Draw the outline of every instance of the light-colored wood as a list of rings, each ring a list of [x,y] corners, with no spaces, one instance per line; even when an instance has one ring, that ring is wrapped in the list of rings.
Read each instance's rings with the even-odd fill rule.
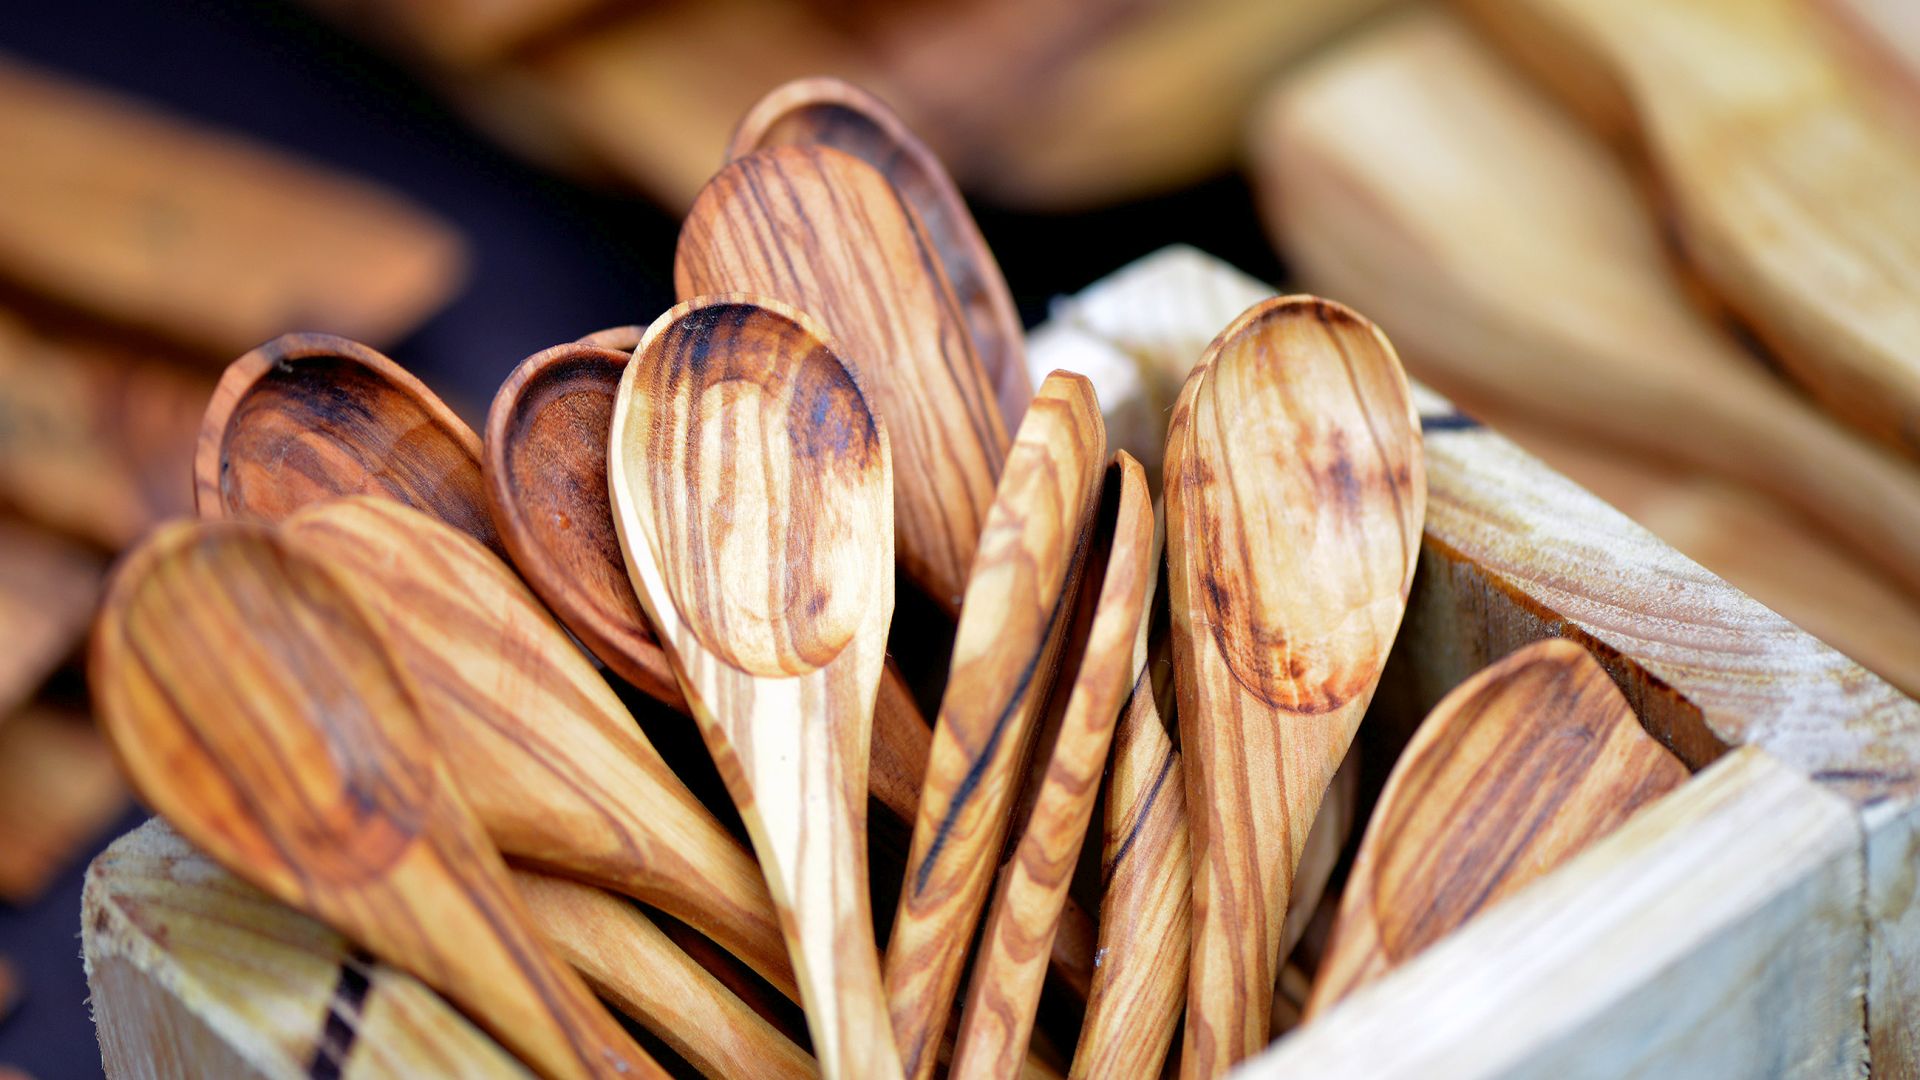
[[[394,194],[239,139],[199,128],[124,99],[9,62],[0,66],[0,142],[10,148],[0,169],[0,275],[56,300],[217,355],[231,356],[292,328],[322,330],[381,342],[399,339],[447,299],[463,275],[463,243],[450,226]]]
[[[223,865],[288,904],[311,913],[447,994],[542,1072],[556,1076],[665,1075],[539,940],[500,860],[442,763],[420,717],[420,694],[389,660],[377,617],[357,604],[335,575],[255,523],[216,522],[172,524],[154,533],[116,571],[97,626],[89,666],[95,702],[127,776],[145,799]]]
[[[595,887],[566,879],[521,871],[513,875],[538,930],[601,997],[638,1022],[706,1076],[720,1080],[735,1077],[797,1078],[818,1076],[814,1060],[680,949],[634,905]]]
[[[1062,678],[1054,693],[1070,686],[1064,713],[1041,776],[1039,791],[1011,858],[1001,870],[972,972],[953,1061],[953,1071],[962,1076],[1015,1076],[1024,1060],[1063,902],[1089,826],[1118,715],[1131,686],[1134,646],[1157,565],[1152,502],[1140,464],[1121,451],[1113,459],[1083,571],[1082,597],[1096,595],[1085,627],[1072,630],[1083,642],[1067,650],[1079,658],[1070,683]]]
[[[366,496],[322,502],[285,518],[280,532],[291,545],[338,570],[363,603],[381,615],[392,639],[393,659],[417,687],[426,722],[464,796],[496,846],[522,863],[594,882],[648,902],[703,932],[789,995],[796,989],[771,897],[752,859],[672,772],[602,678],[504,564],[460,531],[390,500]]]
[[[956,186],[934,154],[885,103],[848,82],[833,77],[810,77],[783,84],[753,105],[734,132],[726,155],[730,161],[769,145],[822,144],[848,152],[880,170],[916,214],[938,256],[964,317],[977,355],[993,388],[1006,429],[1016,429],[1034,390],[1026,364],[1025,335],[1003,275]]]
[[[88,868],[81,912],[83,951],[104,1069],[115,1080],[216,1076],[288,1080],[333,1076],[345,1080],[428,1075],[526,1078],[530,1072],[414,976],[365,955],[337,932],[237,879],[156,818],[118,840]]]
[[[33,902],[98,839],[128,805],[128,796],[110,748],[85,715],[37,703],[0,720],[0,836],[7,838],[0,846],[0,899],[19,906]]]
[[[1655,223],[1604,146],[1448,14],[1423,9],[1362,36],[1283,83],[1264,110],[1256,141],[1265,214],[1278,242],[1309,287],[1359,306],[1393,334],[1415,375],[1481,414],[1480,402],[1631,451],[1724,475],[1775,495],[1819,522],[1920,596],[1920,470],[1824,414],[1768,372],[1693,308],[1666,263]]]
[[[15,311],[0,309],[0,503],[50,528],[110,549],[123,548],[160,520],[192,512],[191,469],[195,437],[213,383],[199,373],[152,361],[135,350],[42,323]]]
[[[324,334],[285,334],[243,355],[225,370],[205,411],[194,461],[195,503],[201,517],[277,521],[319,498],[374,493],[422,510],[472,536],[496,552],[505,553],[487,507],[479,437],[418,379],[383,355],[357,342]]]
[[[694,715],[751,836],[780,915],[822,1073],[834,1077],[899,1076],[900,1066],[889,1028],[866,886],[865,815],[871,721],[893,606],[892,472],[887,438],[857,374],[833,352],[820,325],[795,309],[732,297],[676,305],[650,327],[622,379],[613,419],[607,477],[620,538],[637,594],[670,656]]]
[[[910,1075],[922,1079],[932,1073],[939,1036],[945,1030],[963,967],[1010,825],[1010,814],[1052,682],[1078,585],[1106,456],[1097,402],[1086,379],[1062,372],[1043,380],[1017,434],[985,525],[956,633],[950,673],[936,726],[909,859],[886,956],[887,987],[895,1035]]]
[[[1849,51],[1848,62],[1856,58],[1865,66],[1868,84],[1876,89],[1889,106],[1911,124],[1920,124],[1920,12],[1902,0],[1808,0],[1808,6],[1834,28],[1840,47]],[[1848,63],[1850,70],[1859,65]]]
[[[1523,63],[1650,164],[1685,253],[1720,298],[1777,353],[1785,368],[1833,413],[1893,447],[1920,456],[1920,314],[1909,301],[1920,288],[1920,209],[1905,193],[1920,186],[1920,142],[1864,97],[1822,35],[1805,0],[1709,0],[1677,6],[1653,0],[1498,0],[1464,5]]]
[[[1861,996],[1866,961],[1859,931],[1862,833],[1848,805],[1751,747],[1738,751],[1632,819],[1569,864],[1451,935],[1405,966],[1294,1033],[1241,1072],[1251,1078],[1311,1075],[1398,1077],[1861,1076],[1866,1067]]]
[[[957,612],[1007,449],[1007,432],[961,311],[929,237],[906,202],[878,170],[850,154],[822,145],[768,147],[727,164],[702,190],[681,229],[675,263],[675,286],[682,300],[736,291],[766,296],[813,314],[869,385],[895,454],[894,500],[898,558],[907,575],[946,610]]]
[[[28,699],[81,642],[99,595],[104,566],[94,553],[26,525],[0,518],[0,643],[0,719],[9,715]]]
[[[1520,649],[1458,686],[1431,712],[1401,755],[1372,813],[1304,1012],[1309,1021],[1360,987],[1404,963],[1479,913],[1510,897],[1609,833],[1646,805],[1689,779],[1686,766],[1644,732],[1614,683],[1582,646],[1564,639],[1548,639]]]
[[[1176,677],[1193,849],[1193,935],[1182,1075],[1218,1076],[1265,1045],[1290,883],[1320,803],[1367,707],[1399,625],[1414,570],[1426,488],[1415,410],[1404,372],[1384,335],[1350,309],[1312,297],[1282,297],[1256,305],[1226,327],[1190,375],[1170,422],[1166,464],[1168,574]]]

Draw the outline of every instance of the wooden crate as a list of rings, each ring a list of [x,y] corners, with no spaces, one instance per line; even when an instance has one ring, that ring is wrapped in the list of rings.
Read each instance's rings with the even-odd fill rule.
[[[1666,546],[1614,510],[1430,393],[1423,396],[1430,492],[1423,554],[1406,623],[1362,736],[1363,753],[1388,763],[1429,706],[1471,672],[1530,640],[1565,635],[1601,657],[1649,729],[1696,770],[1696,777],[1584,854],[1243,1066],[1247,1076],[1855,1076],[1920,1077],[1920,705]],[[84,908],[85,951],[105,1061],[112,1076],[497,1074],[517,1068],[496,1046],[411,978],[355,955],[338,936],[271,903],[200,858],[158,822],[119,841],[91,869]],[[1195,252],[1171,248],[1063,303],[1033,341],[1037,358],[1095,368],[1121,446],[1129,394],[1151,403],[1161,381],[1264,287]]]

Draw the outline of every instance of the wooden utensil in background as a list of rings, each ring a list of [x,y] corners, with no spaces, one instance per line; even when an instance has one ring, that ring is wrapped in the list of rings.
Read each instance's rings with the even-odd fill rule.
[[[1607,151],[1444,12],[1421,10],[1364,35],[1282,85],[1261,124],[1262,195],[1276,239],[1314,289],[1355,302],[1392,331],[1421,376],[1488,421],[1510,415],[1749,483],[1799,508],[1920,595],[1920,471],[1823,414],[1773,377],[1692,308],[1665,263],[1653,222]]]
[[[966,322],[976,354],[993,388],[1006,429],[1018,427],[1034,389],[1027,367],[1024,332],[1003,275],[956,186],[939,160],[885,103],[843,79],[823,76],[798,79],[775,88],[746,113],[730,139],[728,161],[771,145],[826,145],[850,153],[878,169],[913,209],[939,259]]]
[[[825,1076],[897,1076],[901,1070],[888,1023],[866,886],[865,818],[870,726],[893,605],[892,474],[887,439],[856,376],[829,347],[825,330],[797,309],[735,298],[678,304],[652,325],[621,381],[607,466],[615,518],[635,590],[670,656],[684,692],[751,836],[781,917],[819,1063]]]
[[[1079,608],[1065,652],[1074,670],[1065,708],[1041,776],[1039,790],[1013,854],[1001,870],[978,954],[973,966],[952,1068],[956,1075],[1014,1076],[1026,1053],[1060,911],[1090,823],[1116,720],[1129,688],[1134,646],[1157,565],[1153,508],[1142,468],[1122,451],[1110,462],[1084,564]]]
[[[904,200],[875,168],[849,154],[824,146],[776,146],[730,162],[701,191],[683,225],[676,254],[675,283],[681,299],[739,291],[769,297],[812,314],[865,379],[896,454],[894,503],[900,565],[943,609],[958,611],[986,513],[1006,456],[1007,432],[964,318],[926,232]]]
[[[620,1029],[576,977],[545,950],[503,867],[424,732],[416,690],[391,663],[377,623],[327,571],[255,523],[170,525],[156,533],[117,570],[95,632],[89,672],[101,717],[130,779],[148,802],[219,862],[289,905],[311,913],[447,994],[538,1069],[553,1076],[667,1075]]]
[[[1222,332],[1189,377],[1170,425],[1166,466],[1168,566],[1178,694],[1193,842],[1193,942],[1182,1075],[1215,1076],[1264,1047],[1291,878],[1319,804],[1371,698],[1406,603],[1418,550],[1426,494],[1419,425],[1405,376],[1391,346],[1372,324],[1340,305],[1310,297],[1282,297],[1254,306]]]
[[[1605,132],[1647,160],[1687,257],[1716,293],[1779,357],[1787,371],[1837,416],[1909,455],[1920,456],[1920,313],[1910,301],[1920,290],[1920,206],[1908,194],[1920,186],[1920,142],[1867,102],[1821,34],[1803,0],[1718,0],[1675,6],[1652,0],[1502,0],[1465,4],[1492,36]]]
[[[983,531],[959,620],[949,679],[936,724],[909,860],[886,956],[886,984],[895,1035],[910,1077],[930,1076],[983,903],[1010,824],[1008,818],[1041,711],[1045,707],[1078,582],[1106,455],[1097,402],[1085,378],[1061,371],[1043,381],[1015,438]]]
[[[1690,775],[1684,764],[1645,732],[1606,671],[1578,643],[1550,638],[1523,648],[1470,678],[1434,707],[1398,760],[1371,818],[1341,902],[1340,913],[1305,1010],[1308,1021],[1356,989],[1403,963],[1465,921],[1543,876],[1608,833],[1646,804],[1684,783]]]

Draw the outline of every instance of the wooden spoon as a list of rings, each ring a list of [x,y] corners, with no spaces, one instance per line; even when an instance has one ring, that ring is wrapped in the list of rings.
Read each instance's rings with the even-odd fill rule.
[[[622,379],[613,419],[608,483],[634,587],[671,658],[689,703],[751,836],[780,913],[817,1056],[828,1076],[899,1076],[900,1066],[888,1025],[867,891],[865,812],[870,725],[893,604],[891,470],[887,439],[855,374],[832,350],[812,317],[776,303],[717,298],[677,305],[652,325]]]
[[[1392,771],[1368,826],[1304,1015],[1310,1020],[1362,985],[1398,966],[1472,917],[1556,868],[1658,797],[1685,782],[1690,774],[1678,758],[1648,735],[1607,673],[1578,643],[1550,638],[1527,646],[1478,673],[1447,695],[1422,723]]]
[[[325,501],[294,514],[281,525],[289,544],[344,571],[348,584],[388,625],[397,664],[413,679],[440,752],[496,845],[519,862],[603,885],[645,901],[699,929],[773,983],[792,992],[794,983],[771,898],[752,859],[672,773],[610,688],[506,566],[467,536],[410,508],[377,497]]]
[[[1679,5],[1657,0],[1478,0],[1465,6],[1520,61],[1611,135],[1635,146],[1665,197],[1682,248],[1716,293],[1777,353],[1787,371],[1840,418],[1910,455],[1920,455],[1920,309],[1912,303],[1920,284],[1920,146],[1889,111],[1877,109],[1827,40],[1805,0],[1701,0]]]
[[[991,509],[958,624],[950,677],[938,717],[905,878],[885,962],[894,1033],[912,1076],[930,1075],[979,914],[1010,824],[1009,817],[1039,716],[1045,707],[1080,575],[1105,461],[1104,433],[1091,385],[1081,376],[1059,371],[1045,379],[1022,422]]]
[[[934,245],[908,205],[880,172],[852,155],[824,146],[777,146],[729,162],[704,188],[687,215],[676,251],[675,280],[680,299],[742,291],[773,298],[817,316],[830,338],[866,379],[896,454],[895,491],[898,557],[907,575],[947,610],[957,612],[1007,448],[1006,427]]]
[[[546,951],[494,850],[434,750],[421,719],[420,695],[391,661],[377,621],[330,572],[255,523],[182,524],[165,527],[128,558],[116,575],[95,632],[89,669],[100,717],[135,788],[203,851],[285,903],[313,915],[449,996],[537,1069],[550,1076],[668,1075],[628,1038],[575,975]]]
[[[973,967],[953,1067],[958,1075],[1014,1076],[1025,1057],[1060,911],[1090,820],[1118,714],[1131,684],[1133,650],[1156,566],[1154,514],[1143,468],[1130,456],[1120,451],[1109,466],[1096,531],[1089,546],[1083,595],[1097,584],[1097,598],[1084,625],[1074,626],[1079,664],[1037,796],[1014,854],[1000,875],[979,954]]]
[[[418,379],[377,351],[347,339],[326,334],[287,334],[243,355],[226,369],[205,411],[194,463],[196,509],[203,519],[244,518],[275,522],[313,501],[341,494],[378,494],[423,510],[504,554],[488,510],[478,462],[480,439]]]
[[[1747,482],[1796,506],[1920,593],[1920,472],[1823,414],[1768,373],[1694,310],[1665,262],[1656,230],[1625,173],[1598,144],[1444,12],[1423,11],[1389,23],[1283,85],[1263,126],[1263,192],[1278,238],[1314,288],[1347,298],[1392,328],[1421,376],[1471,409],[1515,412],[1632,450]]]
[[[874,96],[844,80],[826,75],[793,80],[773,89],[746,113],[733,135],[726,155],[729,161],[773,145],[825,145],[852,154],[879,170],[910,206],[925,229],[963,313],[976,353],[995,391],[1005,426],[1017,427],[1033,394],[1021,322],[1002,273],[956,186],[938,159],[890,108]]]
[[[1291,296],[1258,303],[1225,329],[1194,368],[1174,410],[1165,462],[1169,579],[1177,689],[1193,845],[1193,939],[1182,1075],[1215,1076],[1264,1047],[1291,879],[1327,786],[1365,712],[1402,615],[1416,562],[1426,499],[1419,424],[1404,373],[1386,337],[1350,309],[1313,297]]]

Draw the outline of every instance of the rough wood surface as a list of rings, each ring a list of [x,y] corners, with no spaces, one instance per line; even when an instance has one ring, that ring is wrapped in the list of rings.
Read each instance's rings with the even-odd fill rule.
[[[607,684],[506,566],[463,533],[384,498],[361,497],[318,503],[283,521],[281,535],[312,558],[339,570],[364,603],[384,617],[396,663],[414,682],[442,757],[495,845],[519,861],[601,884],[645,901],[703,931],[775,985],[791,993],[795,985],[770,896],[751,857],[670,770]]]
[[[1787,371],[1837,415],[1892,446],[1920,456],[1920,315],[1907,300],[1920,289],[1920,209],[1905,193],[1920,185],[1920,143],[1861,94],[1802,0],[1722,0],[1675,6],[1652,0],[1500,0],[1465,5],[1515,57],[1645,159],[1670,208],[1680,244],[1716,294],[1776,352]]]
[[[504,554],[486,503],[479,437],[418,379],[383,355],[357,342],[324,334],[286,334],[246,354],[227,367],[207,407],[194,460],[195,503],[202,518],[235,518],[277,521],[313,501],[336,495],[377,494],[423,510]]]
[[[1289,887],[1314,816],[1370,700],[1400,621],[1415,565],[1426,485],[1412,396],[1392,347],[1373,325],[1344,307],[1311,297],[1285,297],[1256,305],[1224,329],[1189,377],[1170,423],[1166,465],[1168,565],[1176,677],[1193,847],[1193,944],[1182,1074],[1213,1077],[1265,1046]]]
[[[462,277],[463,244],[448,225],[391,193],[238,139],[204,130],[121,98],[8,62],[0,67],[0,141],[10,148],[0,168],[0,275],[59,301],[218,355],[232,356],[276,334],[303,327],[384,342],[399,338],[444,302]]]
[[[420,693],[389,659],[378,619],[357,604],[337,576],[253,522],[180,523],[158,530],[118,567],[97,624],[89,668],[96,707],[128,777],[141,796],[218,861],[292,907],[311,912],[378,955],[417,974],[468,1010],[540,1071],[554,1076],[667,1075],[618,1027],[578,978],[541,943],[504,867],[441,761],[422,720]]]
[[[1307,286],[1356,305],[1391,332],[1416,375],[1485,418],[1492,408],[1743,482],[1793,504],[1920,596],[1920,470],[1823,413],[1773,375],[1694,308],[1666,262],[1655,222],[1604,145],[1444,11],[1423,9],[1362,35],[1282,84],[1265,109],[1256,141],[1268,224]]]
[[[213,384],[206,376],[136,354],[135,350],[42,323],[17,312],[0,309],[0,503],[46,526],[112,550],[127,546],[158,521],[192,512],[191,473],[196,433]]]
[[[1006,429],[1016,428],[1032,396],[1034,383],[1026,367],[1025,335],[1003,275],[961,195],[937,157],[884,102],[842,79],[811,77],[780,85],[755,104],[735,128],[726,156],[730,161],[769,145],[820,144],[846,151],[880,170],[916,214],[929,239],[963,313],[977,355],[993,388]]]
[[[895,1033],[910,1076],[930,1076],[967,953],[1010,825],[1009,816],[1041,712],[1046,702],[1079,580],[1106,456],[1097,402],[1085,378],[1060,372],[1042,383],[1017,434],[985,525],[957,630],[950,675],[936,726],[908,864],[886,957],[887,988]]]
[[[1399,758],[1371,816],[1305,1009],[1309,1021],[1358,988],[1413,957],[1473,917],[1549,873],[1690,776],[1682,763],[1645,733],[1609,676],[1579,644],[1553,638],[1520,649],[1457,687],[1429,715]]]
[[[236,878],[187,842],[162,819],[153,819],[117,841],[89,867],[80,915],[84,957],[104,1069],[115,1080],[214,1076],[298,1080],[320,1075],[352,1080],[441,1074],[509,1078],[531,1077],[526,1068],[414,976],[367,956],[335,931]]]
[[[1861,1076],[1865,1069],[1861,988],[1865,974],[1859,927],[1862,865],[1859,822],[1846,804],[1754,748],[1736,752],[1633,818],[1576,859],[1296,1032],[1241,1072],[1251,1078],[1311,1075],[1380,1077]]]
[[[855,371],[834,353],[821,326],[795,309],[720,298],[672,308],[649,328],[622,380],[613,418],[608,481],[622,545],[637,594],[671,658],[689,704],[752,838],[780,915],[823,1074],[880,1078],[901,1073],[887,1016],[867,890],[865,811],[871,724],[893,605],[892,470],[887,436]]]
[[[59,874],[71,868],[125,809],[129,798],[110,749],[87,716],[56,707],[36,703],[0,720],[0,836],[7,838],[0,848],[0,900],[23,906],[39,898]]]
[[[873,166],[829,146],[770,146],[729,163],[701,190],[681,230],[675,264],[675,286],[682,299],[739,291],[769,297],[814,315],[868,384],[893,448],[897,555],[906,574],[948,611],[958,611],[994,487],[1004,462],[1008,437],[994,395],[932,241],[902,197]]]
[[[99,594],[105,566],[96,554],[26,525],[0,518],[0,643],[0,724],[35,692],[53,671],[73,654],[84,636]]]
[[[1070,686],[1064,712],[1041,776],[1039,791],[1010,860],[1002,867],[971,976],[952,1068],[960,1075],[1015,1076],[1025,1057],[1061,909],[1090,824],[1116,721],[1132,682],[1134,647],[1151,583],[1157,571],[1152,502],[1140,464],[1121,451],[1112,462],[1083,572],[1082,597],[1093,597],[1086,625],[1075,625],[1065,654],[1076,663],[1069,682],[1062,680],[1054,693]]]

